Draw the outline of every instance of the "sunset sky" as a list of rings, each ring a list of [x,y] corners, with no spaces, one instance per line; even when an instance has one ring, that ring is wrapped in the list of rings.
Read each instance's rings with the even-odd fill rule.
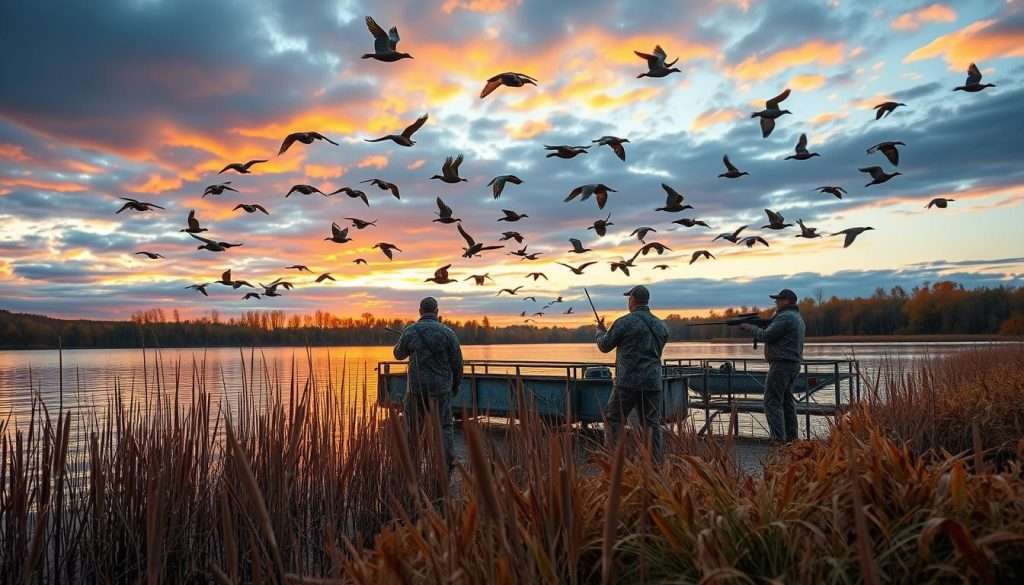
[[[707,2],[440,0],[430,2],[142,0],[67,2],[17,1],[0,4],[0,308],[68,317],[126,318],[134,311],[160,307],[194,317],[213,309],[232,316],[251,309],[412,316],[420,296],[437,295],[448,317],[517,321],[519,313],[560,295],[586,319],[585,285],[608,312],[624,307],[621,292],[640,282],[652,286],[652,305],[664,313],[767,303],[766,295],[786,285],[802,295],[849,296],[949,277],[969,285],[1024,284],[1024,2],[729,1]],[[477,239],[494,244],[503,230],[520,230],[540,259],[531,263],[505,254],[516,245],[469,260],[460,258],[463,242],[454,226],[431,223],[440,195]],[[253,284],[287,276],[297,287],[278,298],[241,301],[244,290],[211,284],[209,299],[184,286],[216,280],[225,268]],[[855,226],[874,226],[845,251],[840,237],[797,240],[798,229],[762,232],[767,207],[828,233]],[[400,30],[400,48],[416,58],[393,63],[359,59],[374,46],[363,17]],[[544,144],[586,144],[607,133],[629,139],[625,164],[604,146],[571,160],[545,158]],[[666,243],[674,252],[640,258],[630,278],[609,270],[608,260],[631,256],[640,245],[629,233],[642,225],[658,228],[646,240]],[[858,166],[894,167],[866,148],[885,139],[903,141],[898,178],[872,188]],[[203,252],[181,229],[191,208],[215,239],[245,243],[225,253]],[[662,79],[636,78],[647,67],[632,51],[650,51],[659,43],[683,71]],[[765,140],[751,114],[787,86],[792,92],[774,133]],[[538,78],[539,87],[501,88],[482,101],[478,96],[488,76],[513,70]],[[600,182],[617,189],[602,212],[593,200],[562,202],[573,186]],[[399,131],[426,112],[431,116],[411,148],[362,140]],[[367,191],[371,206],[345,196],[283,196],[297,182],[331,191],[345,185]],[[711,238],[745,223],[772,246],[750,250]],[[328,243],[331,223],[347,216],[379,221],[377,227],[350,231],[350,244]],[[422,282],[445,263],[456,280],[488,271],[497,283],[438,285]],[[447,155],[465,154],[459,186],[429,180]],[[973,60],[995,87],[978,93],[953,92]],[[280,142],[289,132],[313,129],[340,143],[297,144],[277,157]],[[679,215],[652,211],[664,203],[663,181],[681,192],[695,209]],[[122,195],[160,204],[165,211],[116,215]],[[269,157],[249,175],[216,174],[226,163]],[[487,182],[503,173],[523,178],[493,201]],[[804,131],[817,159],[784,160]],[[375,176],[399,184],[403,199],[358,182]],[[224,179],[242,192],[202,198],[204,187]],[[890,99],[908,104],[876,122],[872,106]],[[615,225],[603,239],[585,228],[609,212]],[[750,177],[719,179],[725,154]],[[579,278],[554,262],[600,261]],[[679,217],[701,218],[714,228],[682,228],[670,222]],[[390,263],[372,244],[391,241],[402,249]],[[231,211],[239,203],[261,203],[270,216]],[[497,223],[503,208],[530,215],[516,224]],[[814,189],[837,184],[850,191],[842,201]],[[956,198],[948,209],[923,209],[931,197]],[[580,238],[593,252],[568,255],[570,237]],[[690,253],[701,248],[718,256],[689,265]],[[495,296],[499,288],[525,285],[519,297]],[[316,274],[330,271],[337,283],[311,284]],[[290,264],[308,264],[314,275],[284,270]],[[167,260],[149,261],[134,252],[160,252]],[[525,273],[543,271],[551,280],[533,283]],[[542,323],[571,321],[552,313]]]

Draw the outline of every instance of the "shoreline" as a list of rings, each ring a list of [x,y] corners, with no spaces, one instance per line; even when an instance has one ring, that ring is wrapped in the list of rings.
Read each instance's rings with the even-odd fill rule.
[[[812,345],[847,344],[934,343],[1024,343],[1024,336],[1016,336],[977,334],[923,334],[919,335],[864,335],[810,336],[805,339],[805,343]],[[197,345],[146,347],[136,346],[87,347],[27,346],[0,347],[0,351],[53,351],[58,349],[79,351],[84,350],[120,350],[129,349],[158,351],[165,350],[198,349],[297,348],[380,347],[391,347],[391,344],[372,344],[290,345],[286,344],[246,345]],[[729,337],[703,340],[673,340],[670,344],[749,344],[751,340],[747,337]],[[534,341],[521,343],[465,344],[463,347],[482,346],[568,345],[591,343],[587,341]]]

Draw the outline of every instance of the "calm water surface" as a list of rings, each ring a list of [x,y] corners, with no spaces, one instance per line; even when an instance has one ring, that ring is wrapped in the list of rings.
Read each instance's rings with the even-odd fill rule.
[[[357,347],[232,349],[165,349],[158,352],[133,349],[111,350],[65,350],[62,357],[53,350],[23,351],[0,351],[0,426],[6,419],[8,430],[27,419],[34,399],[55,414],[60,408],[80,414],[101,416],[117,388],[123,397],[148,406],[155,395],[173,395],[176,389],[181,402],[188,403],[195,387],[203,386],[217,404],[231,404],[237,397],[244,376],[258,393],[277,386],[287,391],[293,378],[300,386],[308,379],[311,369],[321,387],[337,388],[344,379],[348,398],[355,401],[363,388],[370,401],[376,396],[376,364],[392,359],[390,346]],[[863,343],[855,344],[808,344],[806,358],[858,358],[863,373],[873,372],[883,359],[895,357],[909,360],[950,354],[979,347],[977,343]],[[464,347],[465,359],[612,362],[613,354],[601,354],[592,344],[472,345]],[[667,345],[665,358],[733,358],[761,356],[748,344],[732,344],[686,342]]]

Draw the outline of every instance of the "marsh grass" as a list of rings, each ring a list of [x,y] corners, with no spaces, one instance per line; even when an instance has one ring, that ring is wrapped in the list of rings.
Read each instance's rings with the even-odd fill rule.
[[[7,583],[566,583],[803,583],[1012,582],[1024,579],[1024,481],[1020,407],[1024,392],[1024,349],[989,348],[958,357],[884,366],[875,382],[889,384],[889,404],[874,399],[837,420],[827,440],[797,443],[773,452],[759,477],[743,473],[730,456],[729,437],[699,440],[685,424],[666,435],[664,462],[656,463],[635,437],[606,452],[574,429],[544,422],[525,400],[518,419],[504,428],[500,442],[475,421],[463,424],[467,453],[449,484],[440,464],[439,427],[430,423],[418,437],[409,437],[401,419],[374,407],[365,389],[330,379],[282,380],[249,364],[230,403],[214,404],[199,366],[186,383],[178,365],[158,375],[169,382],[145,396],[161,405],[138,403],[117,392],[101,418],[47,412],[37,401],[27,424],[0,423],[0,582]],[[76,435],[87,448],[69,449]]]

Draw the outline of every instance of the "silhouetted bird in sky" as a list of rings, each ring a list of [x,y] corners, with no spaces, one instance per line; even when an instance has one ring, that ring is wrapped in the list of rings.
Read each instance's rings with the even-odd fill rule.
[[[577,266],[574,266],[560,262],[555,263],[570,269],[575,275],[583,275],[585,269],[588,267],[597,263],[596,261],[590,261],[581,264]]]
[[[739,241],[739,234],[745,230],[749,226],[743,225],[732,232],[728,232],[719,234],[711,241],[716,241],[720,239],[723,239],[732,243],[735,244]]]
[[[992,83],[981,84],[982,75],[975,63],[971,63],[968,68],[967,73],[967,77],[964,85],[955,87],[952,91],[978,92],[990,87],[997,87]]]
[[[363,200],[364,205],[369,206],[368,197],[364,191],[354,189],[344,186],[326,195],[333,195],[341,193],[346,195],[350,198]]]
[[[896,146],[905,146],[904,142],[896,141],[885,141],[877,144],[866,150],[867,154],[871,154],[875,152],[881,152],[894,166],[898,166],[899,162],[899,152]]]
[[[135,253],[135,255],[143,255],[147,257],[147,258],[151,260],[164,259],[165,257],[159,253],[155,253],[147,251],[140,251]]]
[[[421,128],[429,118],[428,114],[424,114],[413,123],[407,127],[399,134],[390,134],[374,139],[363,139],[367,142],[378,142],[390,140],[401,146],[410,147],[416,143],[412,138],[413,134]]]
[[[291,187],[284,197],[287,198],[294,193],[298,193],[304,195],[310,195],[316,193],[321,195],[328,196],[318,188],[314,186],[306,184],[296,184]]]
[[[639,227],[633,230],[630,235],[631,237],[634,236],[642,243],[646,243],[645,239],[649,233],[657,232],[657,229],[650,227],[645,226],[643,227]]]
[[[138,212],[145,212],[157,209],[163,210],[165,208],[159,205],[152,203],[140,201],[132,198],[124,197],[119,198],[127,202],[114,213],[119,214],[126,210],[130,210]]]
[[[514,175],[501,175],[493,178],[488,184],[492,189],[493,198],[498,199],[501,195],[505,187],[506,183],[510,183],[518,185],[523,182],[520,178]]]
[[[580,195],[580,201],[585,201],[594,195],[599,209],[603,209],[607,202],[609,192],[617,192],[616,190],[602,183],[597,184],[588,184],[579,186],[573,189],[564,200],[564,202],[571,201]]]
[[[238,247],[243,245],[242,243],[234,244],[226,242],[221,242],[208,239],[197,235],[193,233],[189,233],[190,236],[204,243],[196,248],[199,249],[205,249],[212,252],[224,252],[233,247]]]
[[[315,280],[316,283],[321,283],[326,280],[329,280],[336,283],[336,279],[329,273],[321,273]]]
[[[857,170],[869,174],[873,180],[866,184],[865,187],[884,183],[896,176],[901,174],[900,172],[886,173],[880,166],[872,166],[868,167],[860,168]]]
[[[739,245],[744,245],[748,248],[752,248],[758,243],[762,244],[766,247],[770,247],[768,243],[763,237],[759,236],[747,236],[739,241]]]
[[[376,226],[377,220],[368,221],[357,218],[351,217],[346,217],[342,219],[344,219],[351,222],[353,227],[358,230],[361,230],[371,226]]]
[[[450,263],[435,270],[433,277],[425,279],[425,282],[433,282],[440,285],[458,282],[456,280],[449,278],[448,269],[452,267]]]
[[[240,174],[251,174],[251,167],[255,165],[268,162],[268,159],[253,159],[255,160],[250,160],[244,163],[240,163],[236,162],[227,164],[218,174],[224,173],[229,170],[233,170]]]
[[[866,231],[873,230],[873,227],[855,227],[853,228],[848,228],[832,234],[832,236],[844,235],[845,236],[843,248],[847,248],[852,244],[859,235]]]
[[[191,209],[186,219],[187,227],[179,230],[179,232],[182,232],[194,234],[208,231],[207,229],[200,226],[200,223],[196,217],[196,213],[194,209]]]
[[[261,212],[266,215],[270,215],[266,208],[259,204],[238,204],[232,209],[235,210],[241,209],[248,213]]]
[[[891,101],[886,101],[873,107],[876,111],[875,120],[886,117],[894,111],[898,107],[907,105],[903,103]]]
[[[205,188],[202,197],[203,199],[208,195],[221,195],[225,190],[237,192],[237,190],[231,187],[231,181],[226,181],[221,183],[209,185]]]
[[[457,224],[457,229],[460,235],[462,236],[466,243],[466,247],[463,248],[463,258],[471,258],[475,256],[478,256],[484,251],[501,249],[505,246],[501,245],[486,245],[480,242],[476,242],[474,238],[463,228],[461,224]]]
[[[761,227],[761,229],[781,230],[794,225],[789,223],[785,223],[784,217],[779,213],[765,208],[765,212],[768,218],[769,223]]]
[[[682,71],[674,66],[678,60],[677,58],[670,62],[666,62],[667,58],[666,52],[660,45],[656,45],[650,54],[637,51],[633,51],[637,56],[647,61],[648,71],[638,74],[637,78],[649,77],[656,78],[666,77],[672,73],[678,73]]]
[[[393,255],[394,251],[401,252],[403,251],[395,245],[387,242],[380,242],[373,245],[372,247],[376,249],[380,249],[383,254],[390,260],[393,260]]]
[[[338,143],[328,138],[319,132],[311,131],[305,132],[295,132],[290,134],[283,140],[278,153],[279,156],[284,153],[296,142],[308,145],[312,144],[315,140],[323,140],[338,147]]]
[[[605,219],[595,220],[592,225],[587,227],[588,230],[593,229],[599,237],[603,237],[606,233],[608,227],[614,225],[614,223],[610,221],[611,215],[610,212]]]
[[[819,238],[823,236],[817,232],[817,228],[809,227],[805,225],[802,219],[798,219],[797,223],[801,230],[801,234],[796,235],[796,237],[811,239]]]
[[[479,275],[472,275],[463,280],[465,281],[474,280],[476,286],[484,286],[486,280],[491,280],[493,283],[493,280],[488,273],[486,273]]]
[[[465,158],[461,153],[454,158],[450,156],[446,157],[445,161],[442,166],[442,175],[433,175],[430,179],[437,179],[450,184],[455,184],[468,181],[468,179],[459,176],[459,168]]]
[[[956,201],[953,199],[939,197],[931,199],[926,206],[927,210],[933,207],[933,206],[941,209],[947,209],[948,203]]]
[[[744,171],[739,171],[731,162],[728,155],[723,155],[723,163],[726,168],[726,172],[719,174],[718,177],[723,178],[738,178],[745,175],[749,175],[749,173]]]
[[[609,146],[611,149],[620,160],[624,162],[626,159],[626,154],[623,145],[625,143],[629,143],[628,139],[621,138],[613,136],[603,136],[598,139],[591,141],[598,144],[598,145]]]
[[[504,241],[513,240],[520,244],[526,239],[517,231],[506,231],[502,232],[502,236],[498,241]]]
[[[569,241],[573,248],[568,253],[574,253],[578,254],[585,253],[592,250],[588,248],[585,248],[580,240],[576,238],[570,238]]]
[[[801,134],[797,143],[794,148],[795,154],[786,157],[786,160],[794,159],[797,160],[805,160],[821,155],[818,153],[809,152],[806,147],[808,142],[806,134]]]
[[[498,219],[497,221],[517,222],[525,218],[530,217],[526,214],[522,214],[515,211],[506,209],[501,209],[504,216]]]
[[[689,228],[697,226],[701,226],[707,228],[712,227],[702,220],[695,219],[691,218],[681,218],[673,221],[672,223],[678,224],[684,227]]]
[[[413,58],[412,54],[397,51],[397,44],[401,41],[397,28],[393,26],[387,33],[371,16],[366,16],[366,24],[368,29],[374,38],[374,52],[363,54],[361,59],[373,59],[384,62],[393,62],[408,58],[409,60]]]
[[[839,186],[822,186],[817,188],[818,191],[822,193],[826,193],[830,194],[834,196],[838,199],[842,199],[843,195],[847,193],[846,190]]]
[[[311,273],[312,271],[306,266],[297,264],[295,265],[286,266],[285,269],[293,269],[299,272],[307,272]]]
[[[481,99],[486,97],[500,86],[515,87],[521,87],[528,84],[537,85],[537,80],[529,75],[515,72],[505,72],[493,76],[488,79],[480,94]]]
[[[500,296],[503,293],[507,293],[514,296],[517,295],[518,291],[524,287],[521,285],[510,289],[506,288],[499,290],[496,296]]]
[[[556,157],[564,159],[571,159],[581,154],[585,154],[591,146],[552,145],[544,145],[544,149],[552,151],[551,153],[547,154],[545,158]]]
[[[401,199],[398,185],[378,178],[374,178],[361,181],[359,183],[369,183],[373,186],[375,186],[384,191],[390,191],[395,198],[400,200]]]
[[[790,96],[790,91],[788,88],[776,96],[766,101],[765,109],[758,112],[752,112],[751,117],[759,117],[762,137],[766,138],[771,134],[775,127],[776,119],[783,115],[793,113],[788,110],[779,110],[779,104]]]
[[[447,224],[461,222],[461,219],[453,217],[453,210],[438,196],[435,201],[438,208],[437,218],[432,220],[432,222]]]
[[[660,184],[666,193],[666,202],[664,206],[655,209],[655,211],[662,211],[674,213],[685,211],[687,209],[693,209],[692,206],[683,204],[684,196],[668,185],[664,183]]]
[[[208,286],[208,282],[203,284],[194,284],[186,286],[185,288],[195,290],[205,296],[209,297],[206,287]]]
[[[691,265],[699,259],[702,258],[711,259],[715,259],[715,256],[707,250],[699,250],[692,253],[689,263]]]
[[[336,223],[332,223],[331,228],[331,236],[323,238],[324,240],[342,244],[352,241],[352,239],[348,237],[348,228],[342,228]]]

